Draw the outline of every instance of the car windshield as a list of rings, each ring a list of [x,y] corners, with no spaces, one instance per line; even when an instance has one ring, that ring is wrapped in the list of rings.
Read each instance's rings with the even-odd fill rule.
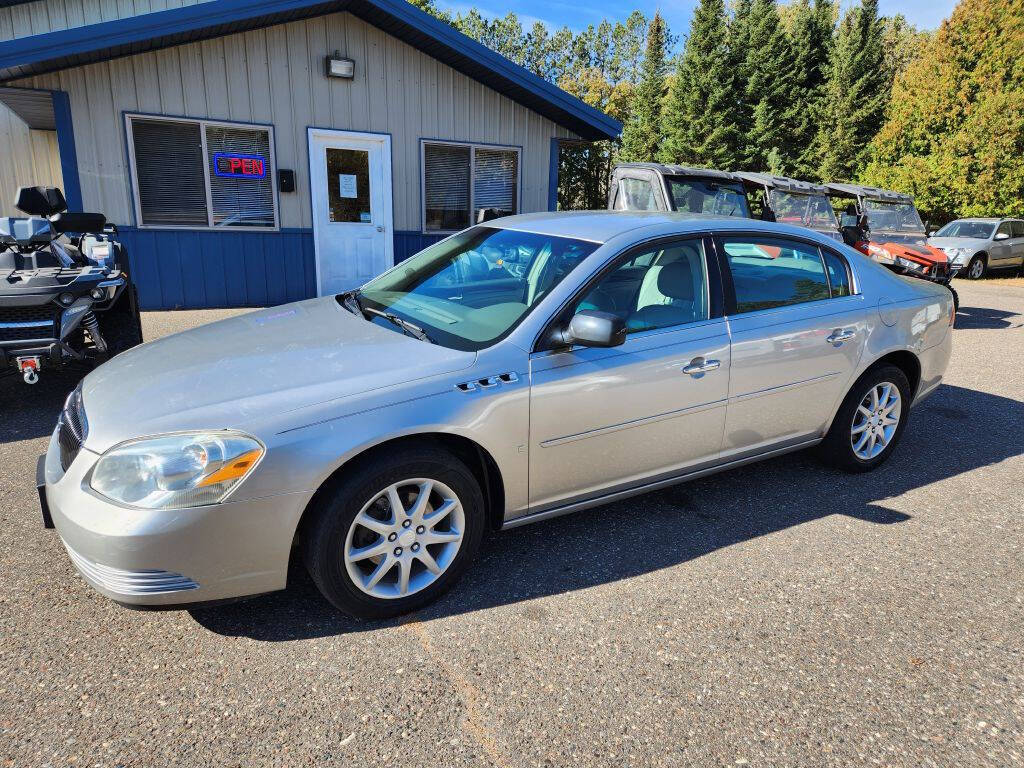
[[[667,178],[675,210],[682,212],[699,213],[750,218],[746,197],[740,185],[726,182],[722,183],[712,181],[681,177]]]
[[[777,222],[794,224],[815,229],[837,230],[838,226],[833,209],[828,198],[824,195],[794,193],[792,192],[773,189],[770,194],[770,201]]]
[[[936,234],[937,237],[965,238],[980,239],[991,239],[995,227],[995,223],[967,220],[958,220],[949,223],[940,229]]]
[[[864,207],[869,226],[872,231],[905,232],[925,233],[925,228],[915,207],[912,203],[899,203],[874,200],[864,200]]]
[[[457,349],[475,351],[490,345],[511,331],[542,298],[598,247],[600,243],[478,225],[431,246],[362,287],[358,297],[364,308],[390,313],[424,331],[431,341]],[[378,315],[372,321],[399,330],[397,324]]]

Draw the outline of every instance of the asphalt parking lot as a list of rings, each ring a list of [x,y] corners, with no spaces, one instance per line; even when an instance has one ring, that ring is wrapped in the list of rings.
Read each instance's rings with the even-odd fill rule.
[[[42,529],[34,485],[35,457],[42,452],[72,378],[48,377],[31,389],[11,376],[0,383],[0,766],[581,765],[1024,766],[1024,287],[962,283],[953,361],[945,385],[913,414],[898,453],[879,473],[854,477],[823,469],[808,455],[796,454],[603,508],[489,537],[476,564],[455,590],[431,608],[393,623],[356,623],[333,612],[298,568],[286,592],[228,606],[164,613],[128,611],[99,596],[80,580],[54,532]],[[230,313],[216,311],[147,314],[143,325],[149,339]]]

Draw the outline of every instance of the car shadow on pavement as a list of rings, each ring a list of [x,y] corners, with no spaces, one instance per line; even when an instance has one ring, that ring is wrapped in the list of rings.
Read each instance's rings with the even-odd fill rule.
[[[26,384],[19,373],[3,371],[0,376],[0,444],[35,438],[51,434],[56,426],[56,422],[67,396],[88,371],[84,369],[68,367],[58,370],[43,370],[37,383],[32,385]]]
[[[956,330],[977,329],[991,330],[1024,327],[1024,318],[1018,313],[1004,310],[988,308],[961,306],[957,313],[955,324]]]
[[[1024,454],[1024,402],[945,384],[914,411],[899,447],[886,466],[871,474],[853,475],[825,468],[808,452],[788,455],[594,509],[486,537],[480,556],[456,587],[438,602],[414,614],[387,622],[356,621],[341,615],[324,600],[299,564],[293,563],[286,591],[227,605],[191,610],[194,620],[211,631],[228,636],[244,636],[265,641],[285,641],[364,631],[495,607],[618,581],[708,556],[721,549],[828,516],[839,515],[873,525],[893,525],[911,519],[907,514],[888,508],[886,502],[909,491]]]

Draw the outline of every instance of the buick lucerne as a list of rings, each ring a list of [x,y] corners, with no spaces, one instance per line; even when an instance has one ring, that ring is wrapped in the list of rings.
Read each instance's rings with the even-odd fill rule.
[[[356,290],[245,314],[142,345],[97,368],[68,398],[38,472],[43,511],[86,581],[115,601],[140,606],[186,606],[284,589],[293,551],[331,604],[356,617],[383,617],[409,611],[439,597],[467,569],[486,529],[512,527],[583,509],[789,451],[813,447],[827,462],[855,473],[878,468],[895,449],[914,405],[938,386],[951,354],[952,296],[944,286],[898,276],[830,237],[782,224],[666,213],[584,212],[520,215],[470,228],[430,247]]]

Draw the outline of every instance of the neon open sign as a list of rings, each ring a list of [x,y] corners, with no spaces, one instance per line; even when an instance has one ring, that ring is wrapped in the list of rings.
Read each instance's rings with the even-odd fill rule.
[[[266,161],[262,156],[224,153],[215,153],[213,160],[215,175],[222,177],[263,179],[266,173]]]

